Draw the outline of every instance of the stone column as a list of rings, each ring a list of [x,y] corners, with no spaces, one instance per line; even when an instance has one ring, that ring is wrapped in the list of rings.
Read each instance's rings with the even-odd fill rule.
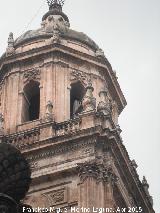
[[[105,202],[105,208],[110,208],[114,209],[114,203],[113,188],[114,183],[117,181],[117,177],[116,176],[113,172],[112,169],[108,168],[110,169],[104,170],[104,185],[105,189],[104,187],[105,194],[104,198]]]
[[[117,180],[116,179],[116,177],[112,172],[112,170],[107,168],[102,164],[98,164],[94,161],[95,162],[89,162],[83,163],[78,165],[78,173],[80,178],[79,191],[79,197],[78,204],[80,209],[83,208],[89,208],[91,213],[92,212],[98,208],[113,208],[114,203],[113,194],[113,181]]]
[[[93,207],[98,207],[97,204],[97,197],[101,196],[101,195],[103,192],[103,186],[102,188],[102,192],[101,194],[98,190],[97,192],[97,182],[98,172],[99,174],[98,166],[94,163],[86,163],[82,164],[79,164],[78,170],[81,183],[80,181],[78,188],[79,186],[79,200],[78,202],[79,208],[89,208],[90,213],[91,212],[93,211]],[[83,211],[84,210],[80,211],[83,212]]]

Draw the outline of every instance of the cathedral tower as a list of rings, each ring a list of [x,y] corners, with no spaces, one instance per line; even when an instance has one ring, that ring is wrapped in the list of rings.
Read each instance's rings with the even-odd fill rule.
[[[152,206],[152,198],[149,194],[148,190],[149,186],[145,178],[141,183],[136,170],[136,162],[130,160],[129,156],[120,136],[121,130],[118,124],[118,117],[126,105],[126,101],[118,83],[116,75],[104,54],[103,50],[99,48],[97,44],[85,34],[70,29],[70,23],[68,17],[62,10],[64,1],[48,0],[49,10],[43,17],[41,27],[36,30],[26,32],[15,40],[11,32],[8,39],[8,46],[5,53],[0,59],[0,132],[1,142],[6,141],[18,147],[30,163],[32,170],[32,183],[28,194],[24,202],[33,207],[49,208],[50,207],[65,209],[69,212],[75,208],[79,208],[79,211],[83,212],[81,208],[89,208],[93,213],[93,207],[110,209],[110,212],[116,212],[117,209],[126,208],[126,212],[133,212],[154,213]]]

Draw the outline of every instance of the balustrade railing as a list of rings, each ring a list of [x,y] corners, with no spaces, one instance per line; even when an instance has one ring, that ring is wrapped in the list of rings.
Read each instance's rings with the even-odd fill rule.
[[[70,120],[60,123],[57,123],[56,126],[56,135],[59,136],[67,134],[71,134],[76,133],[80,128],[80,126],[81,120],[78,118]]]
[[[32,144],[36,143],[40,140],[39,139],[40,132],[38,128],[34,128],[36,129],[27,130],[29,131],[17,132],[17,133],[4,136],[5,137],[5,141],[8,143],[14,144],[17,148],[22,149],[26,148],[28,145],[28,147]]]

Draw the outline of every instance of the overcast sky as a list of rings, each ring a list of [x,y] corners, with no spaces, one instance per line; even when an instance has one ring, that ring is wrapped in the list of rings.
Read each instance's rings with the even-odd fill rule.
[[[130,155],[131,159],[135,159],[138,165],[138,171],[141,180],[143,175],[145,175],[150,185],[150,192],[154,199],[154,206],[156,213],[160,213],[160,121],[160,55],[160,0],[66,0],[64,11],[68,16],[70,20],[72,29],[85,32],[88,35],[103,49],[114,70],[116,70],[122,90],[127,100],[128,104],[120,117],[119,122],[123,131],[122,136],[127,149]],[[0,24],[1,28],[0,37],[0,54],[4,53],[7,43],[8,35],[10,31],[14,33],[15,38],[28,29],[37,29],[40,25],[42,16],[48,9],[47,5],[44,0],[21,0],[1,1],[0,12]]]

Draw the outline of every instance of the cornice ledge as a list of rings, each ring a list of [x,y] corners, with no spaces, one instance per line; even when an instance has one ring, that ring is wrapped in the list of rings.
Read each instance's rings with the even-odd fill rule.
[[[30,154],[31,156],[26,158],[30,161],[34,161],[40,159],[44,159],[49,157],[52,156],[62,153],[64,153],[68,151],[79,149],[81,147],[85,147],[91,144],[95,144],[96,142],[96,138],[92,137],[94,138],[87,139],[87,138],[80,141],[76,141],[76,143],[71,142],[73,141],[68,141],[65,143],[56,144],[48,149],[47,151],[44,151],[38,154],[34,154],[35,150],[32,150],[32,153],[28,153],[27,151],[27,155]],[[40,152],[43,149],[39,149],[38,151]],[[37,149],[36,151],[37,153]]]

